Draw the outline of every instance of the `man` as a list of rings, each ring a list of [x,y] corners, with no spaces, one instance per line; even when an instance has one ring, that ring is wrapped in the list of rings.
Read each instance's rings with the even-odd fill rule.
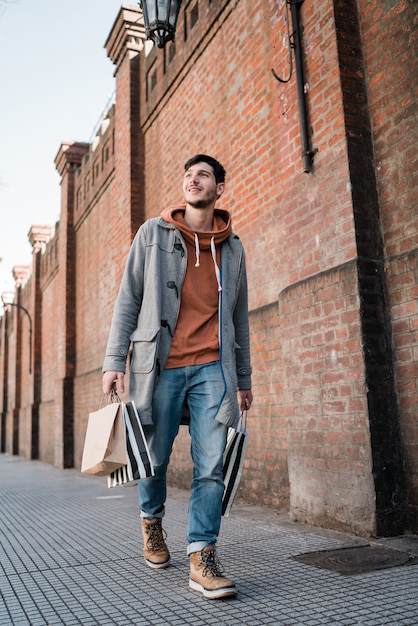
[[[215,549],[221,521],[221,508],[223,492],[223,457],[228,427],[237,425],[241,411],[249,409],[252,403],[245,254],[239,238],[232,233],[230,214],[214,207],[225,188],[225,170],[219,162],[207,155],[196,155],[186,162],[183,184],[184,205],[171,207],[162,212],[161,217],[148,220],[140,228],[132,244],[114,311],[104,363],[103,389],[108,395],[112,388],[123,394],[125,366],[129,348],[132,343],[130,370],[129,397],[136,405],[143,424],[155,470],[155,476],[139,481],[139,502],[146,564],[153,569],[167,568],[170,558],[162,527],[166,495],[166,473],[172,448],[185,409],[189,416],[189,429],[194,467],[188,515],[187,553],[190,557],[190,587],[211,599],[236,595],[235,583],[223,575]]]

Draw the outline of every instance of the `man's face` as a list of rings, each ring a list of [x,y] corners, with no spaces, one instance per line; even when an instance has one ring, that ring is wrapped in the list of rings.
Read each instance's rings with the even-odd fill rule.
[[[214,204],[216,200],[222,193],[224,189],[224,183],[216,183],[214,172],[211,166],[205,162],[200,162],[191,166],[185,173],[183,183],[183,194],[187,204],[195,208],[206,208]]]

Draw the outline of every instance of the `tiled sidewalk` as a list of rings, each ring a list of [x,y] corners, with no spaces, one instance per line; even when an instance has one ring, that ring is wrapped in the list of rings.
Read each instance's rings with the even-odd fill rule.
[[[0,454],[0,626],[55,626],[96,625],[100,626],[233,625],[321,626],[327,624],[342,626],[418,625],[418,567],[409,565],[349,576],[303,564],[291,558],[304,553],[365,544],[367,540],[288,522],[286,516],[256,507],[235,504],[230,518],[224,519],[218,549],[218,553],[228,575],[236,581],[240,592],[236,599],[208,600],[188,589],[188,562],[185,553],[185,530],[188,493],[171,489],[164,522],[173,563],[167,570],[153,571],[145,566],[142,556],[135,487],[107,489],[106,479],[86,476],[74,470],[61,471],[46,464]],[[418,555],[418,539],[413,536],[379,542]]]

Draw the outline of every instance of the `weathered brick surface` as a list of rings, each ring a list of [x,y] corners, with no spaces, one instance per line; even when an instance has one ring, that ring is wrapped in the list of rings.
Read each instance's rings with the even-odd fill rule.
[[[227,190],[220,205],[232,211],[233,225],[247,248],[255,403],[248,415],[249,444],[239,498],[276,507],[289,507],[294,519],[367,534],[385,530],[386,502],[392,501],[395,513],[404,507],[401,467],[404,460],[409,520],[397,520],[404,528],[418,529],[417,382],[417,262],[418,214],[416,210],[416,97],[417,93],[416,4],[410,0],[339,0],[302,3],[300,14],[304,55],[305,86],[311,146],[318,149],[310,175],[302,171],[296,79],[280,84],[270,70],[287,79],[289,71],[284,2],[197,0],[182,7],[175,45],[144,55],[136,10],[123,8],[105,45],[116,70],[116,100],[92,145],[75,144],[86,153],[78,165],[59,160],[62,183],[62,213],[56,232],[42,254],[38,288],[31,277],[21,288],[21,301],[33,310],[36,294],[41,297],[41,332],[37,334],[37,378],[27,377],[28,329],[22,316],[9,314],[1,320],[2,449],[28,456],[33,448],[28,420],[39,396],[39,458],[58,465],[80,462],[88,413],[100,405],[102,358],[117,289],[133,234],[144,218],[157,215],[166,205],[181,201],[182,165],[191,154],[204,151],[220,159],[227,169]],[[183,426],[173,452],[170,481],[188,488],[191,476],[188,430]],[[70,414],[63,409],[68,401],[73,408]],[[379,375],[386,389],[379,393]],[[391,475],[386,480],[385,459]]]
[[[289,475],[291,486],[291,511],[293,518],[351,530],[362,533],[374,526],[374,504],[370,439],[365,390],[365,376],[361,348],[357,270],[354,262],[345,266],[317,276],[290,287],[280,294],[280,319],[286,320],[282,331],[284,392],[288,417]]]
[[[405,461],[408,496],[412,516],[415,516],[418,505],[418,459],[417,450],[418,434],[417,411],[418,385],[418,254],[416,250],[408,254],[393,258],[388,265],[388,281],[391,300],[391,307],[396,376],[402,439],[402,447]]]
[[[417,185],[418,158],[416,149],[417,137],[417,96],[418,74],[417,29],[417,4],[407,0],[396,2],[388,0],[382,3],[360,3],[362,35],[370,112],[372,122],[374,153],[381,219],[387,264],[388,290],[394,352],[394,361],[403,451],[406,470],[408,497],[411,515],[416,521],[418,513],[418,464],[416,423],[417,391],[417,334],[418,318],[417,295],[417,254],[418,234]]]

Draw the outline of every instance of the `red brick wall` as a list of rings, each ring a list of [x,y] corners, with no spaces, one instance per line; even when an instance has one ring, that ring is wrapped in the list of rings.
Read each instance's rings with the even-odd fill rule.
[[[374,527],[374,503],[370,441],[365,384],[364,364],[362,355],[356,263],[350,263],[345,266],[290,287],[280,295],[280,317],[287,320],[283,334],[283,381],[289,417],[288,429],[290,474],[292,483],[291,495],[292,518],[326,526],[333,520],[332,526],[345,530],[349,528],[361,534]]]
[[[321,2],[319,7],[317,3],[304,3],[300,15],[305,62],[305,85],[313,148],[319,150],[314,159],[313,173],[307,175],[302,172],[298,109],[297,105],[295,76],[286,84],[274,83],[278,107],[272,122],[277,121],[279,132],[280,160],[277,165],[282,190],[274,215],[277,231],[283,235],[272,239],[271,245],[280,258],[279,269],[276,262],[269,263],[270,272],[266,279],[270,282],[278,272],[283,274],[278,291],[290,284],[333,267],[337,267],[356,256],[355,239],[349,179],[349,168],[343,114],[343,107],[332,2]],[[288,77],[287,50],[282,44],[285,31],[283,6],[273,36],[272,46],[276,43],[275,70],[281,77]]]
[[[416,520],[418,516],[418,456],[417,452],[418,432],[416,413],[418,393],[418,332],[418,262],[417,252],[418,242],[417,179],[418,166],[417,145],[417,93],[418,71],[417,30],[417,4],[407,0],[384,2],[359,2],[364,49],[365,69],[367,79],[370,113],[372,122],[377,184],[385,247],[389,295],[391,310],[395,367],[403,449],[406,467],[407,485],[411,516]]]
[[[288,463],[288,416],[285,405],[284,390],[284,380],[281,365],[283,357],[283,343],[280,328],[280,312],[277,301],[251,312],[250,325],[252,344],[252,362],[254,370],[254,390],[256,395],[255,406],[247,413],[247,428],[249,435],[248,450],[245,462],[245,471],[238,497],[244,500],[283,510],[288,510],[290,489]]]

